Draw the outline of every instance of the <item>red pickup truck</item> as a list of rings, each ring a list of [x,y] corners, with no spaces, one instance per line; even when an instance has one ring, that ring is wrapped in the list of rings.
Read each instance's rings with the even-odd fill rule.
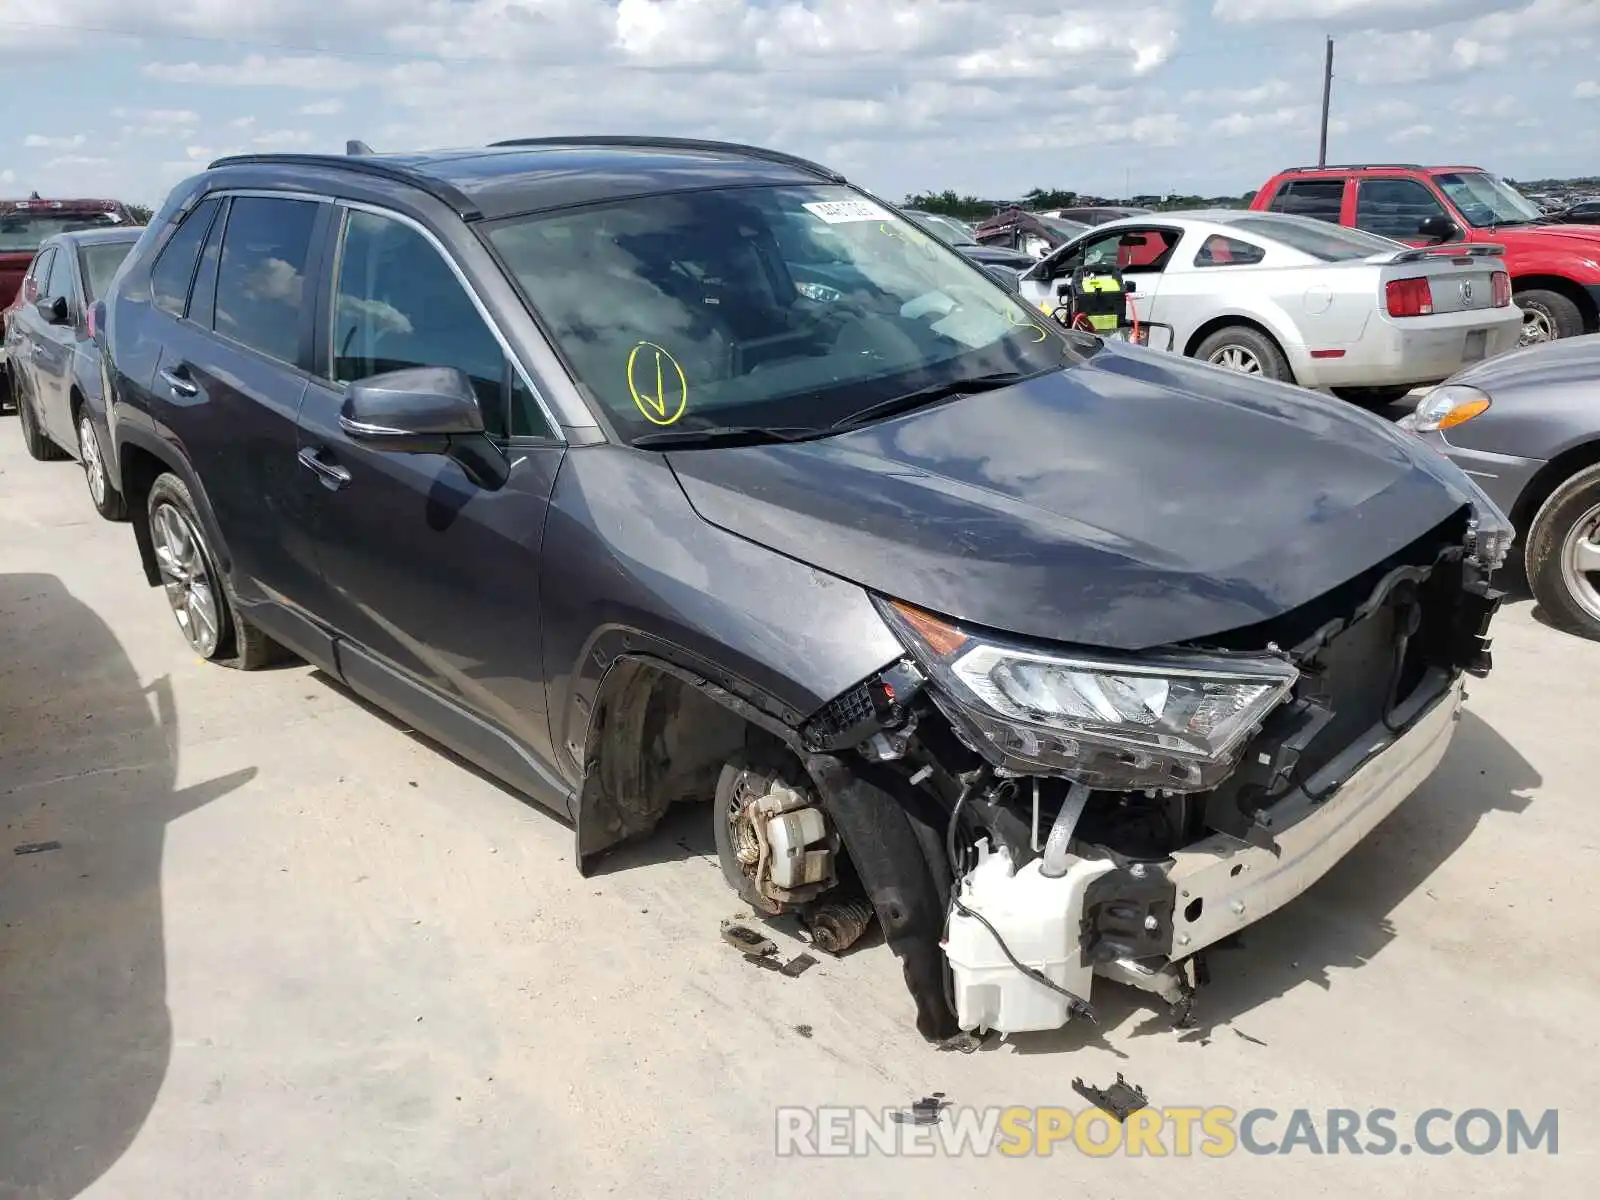
[[[1355,227],[1416,246],[1457,242],[1502,244],[1516,303],[1524,315],[1522,345],[1600,331],[1600,227],[1548,224],[1541,210],[1502,178],[1476,167],[1403,164],[1368,164],[1288,169],[1273,177],[1255,194],[1251,209],[1295,214]]]

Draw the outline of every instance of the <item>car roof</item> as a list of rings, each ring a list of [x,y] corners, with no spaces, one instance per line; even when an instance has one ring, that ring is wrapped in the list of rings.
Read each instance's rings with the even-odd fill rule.
[[[286,154],[233,156],[211,163],[213,171],[236,166],[294,166],[321,172],[351,172],[382,177],[416,186],[451,205],[465,220],[490,219],[619,198],[722,186],[843,182],[843,176],[808,160],[762,148],[731,143],[681,139],[619,136],[524,139],[481,147],[392,154],[308,155]]]

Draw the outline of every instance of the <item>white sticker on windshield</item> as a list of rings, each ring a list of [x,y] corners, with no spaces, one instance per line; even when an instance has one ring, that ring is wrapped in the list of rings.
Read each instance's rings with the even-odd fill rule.
[[[805,209],[825,222],[831,224],[864,221],[878,221],[890,219],[891,214],[881,206],[865,200],[842,200],[809,203],[802,205]]]

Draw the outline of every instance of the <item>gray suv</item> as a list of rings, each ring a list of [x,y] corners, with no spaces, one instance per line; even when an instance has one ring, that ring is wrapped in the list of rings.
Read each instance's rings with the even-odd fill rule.
[[[163,588],[183,635],[200,656],[250,669],[286,648],[573,821],[580,870],[684,800],[706,803],[727,882],[760,913],[796,912],[840,948],[875,916],[901,960],[924,1034],[1048,1027],[1089,1011],[1090,974],[1136,982],[1186,1013],[1195,954],[1299,894],[1408,794],[1445,752],[1466,673],[1488,670],[1487,626],[1500,597],[1487,581],[1510,536],[1503,517],[1460,471],[1371,416],[1313,394],[1062,329],[887,205],[821,165],[753,147],[670,139],[572,138],[430,154],[226,158],[175,189],[140,240],[102,309],[112,382],[110,471],[130,511],[148,583]]]

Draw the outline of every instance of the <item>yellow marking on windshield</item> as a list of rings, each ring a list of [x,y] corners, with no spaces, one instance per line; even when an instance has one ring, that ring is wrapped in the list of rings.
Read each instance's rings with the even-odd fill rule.
[[[630,351],[626,366],[627,383],[635,406],[647,420],[656,425],[668,426],[679,420],[686,409],[688,392],[686,376],[681,366],[668,350],[654,343],[641,341]],[[645,350],[651,351],[650,355],[640,355]]]

